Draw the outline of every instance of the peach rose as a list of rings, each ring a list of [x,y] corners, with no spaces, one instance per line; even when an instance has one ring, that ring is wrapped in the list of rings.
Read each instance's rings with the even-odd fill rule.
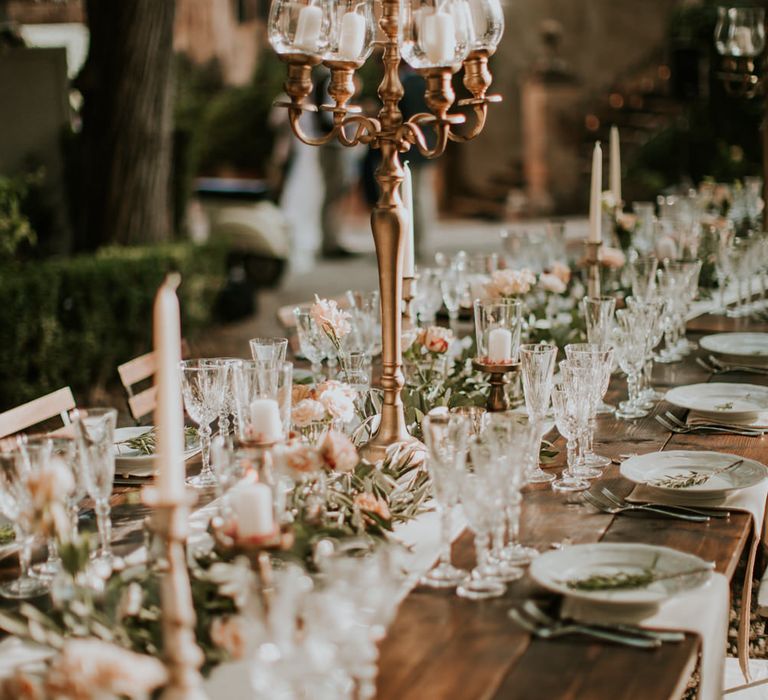
[[[436,326],[431,326],[424,331],[419,338],[421,344],[430,352],[442,354],[446,353],[453,338],[453,332],[449,329]]]
[[[623,267],[626,261],[626,257],[622,251],[616,248],[604,246],[601,253],[601,264],[612,269],[619,269]]]
[[[566,290],[566,285],[557,275],[550,273],[542,273],[539,278],[539,287],[546,292],[549,292],[555,294],[563,294]]]
[[[317,450],[304,444],[299,441],[291,441],[285,445],[281,453],[282,459],[284,464],[288,469],[298,473],[312,473],[321,470],[323,466],[323,462]]]
[[[313,398],[313,391],[311,385],[299,384],[293,384],[291,390],[291,403],[294,405],[307,398]]]
[[[340,472],[348,472],[353,470],[358,464],[360,460],[356,449],[351,440],[341,432],[333,430],[329,430],[325,435],[319,447],[319,451],[320,455],[328,467],[332,470]]]
[[[318,400],[307,398],[300,401],[292,407],[291,418],[294,425],[298,427],[304,427],[315,421],[326,419],[326,410],[324,405]]]
[[[536,276],[529,270],[525,268],[520,270],[498,270],[492,273],[490,282],[487,286],[488,293],[493,297],[511,297],[527,294],[536,282]]]
[[[0,681],[0,700],[43,700],[43,691],[39,681],[36,681],[21,670],[17,669],[14,674]]]
[[[384,520],[391,520],[391,514],[385,501],[381,498],[371,493],[359,493],[354,499],[354,505],[363,513],[363,517],[366,522],[373,524],[373,520],[365,515],[366,512],[376,515]]]
[[[225,651],[231,659],[241,659],[244,655],[246,644],[246,640],[242,622],[238,617],[230,616],[217,617],[212,623],[210,629],[210,637],[214,644]]]
[[[571,271],[569,266],[556,260],[550,266],[548,272],[556,276],[566,285],[568,284],[571,278]]]
[[[310,310],[310,314],[315,322],[332,341],[336,342],[345,336],[351,331],[350,314],[339,308],[337,302],[333,300],[321,299],[315,294],[315,301]]]
[[[342,421],[346,423],[352,420],[355,415],[355,396],[347,385],[342,385],[336,382],[340,386],[330,386],[322,391],[318,390],[318,397],[320,402],[331,417]],[[332,384],[328,382],[325,384]]]

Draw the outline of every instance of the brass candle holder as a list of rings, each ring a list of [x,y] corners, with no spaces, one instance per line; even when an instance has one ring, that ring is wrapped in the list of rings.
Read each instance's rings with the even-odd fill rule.
[[[186,547],[190,509],[198,498],[191,489],[179,499],[168,498],[155,487],[143,487],[142,502],[153,510],[149,524],[165,544],[165,555],[167,567],[163,574],[161,586],[162,621],[164,660],[169,673],[169,682],[161,696],[162,700],[208,700],[203,688],[203,680],[200,670],[205,657],[196,642],[195,629],[196,618],[187,566]]]
[[[401,395],[404,384],[401,347],[403,286],[402,271],[402,252],[406,213],[399,193],[404,174],[399,156],[414,147],[424,156],[431,159],[443,153],[449,141],[466,141],[478,135],[484,127],[488,104],[500,101],[501,97],[487,94],[492,78],[488,65],[489,50],[472,51],[464,61],[464,84],[473,96],[458,103],[470,108],[475,122],[458,133],[453,127],[466,122],[466,115],[448,113],[456,99],[450,80],[454,67],[430,68],[422,71],[427,81],[426,101],[431,113],[419,113],[404,121],[399,105],[404,93],[398,70],[401,58],[399,41],[402,9],[400,0],[382,0],[378,23],[384,38],[375,43],[383,48],[384,75],[378,91],[382,105],[376,118],[353,112],[348,103],[355,90],[350,76],[360,65],[356,62],[325,61],[331,72],[331,96],[336,104],[320,107],[334,114],[331,132],[315,139],[303,132],[299,120],[303,111],[316,109],[304,102],[314,89],[310,77],[311,67],[321,59],[301,54],[280,54],[281,59],[288,64],[288,78],[283,87],[290,100],[279,104],[288,109],[291,127],[295,135],[305,144],[320,145],[336,139],[347,147],[365,143],[381,151],[381,164],[375,174],[380,190],[380,197],[372,212],[371,223],[377,257],[382,319],[382,372],[381,383],[384,395],[380,422],[369,442],[361,448],[361,455],[371,462],[383,459],[389,446],[403,442],[417,442],[407,432]],[[423,133],[428,129],[435,135],[434,145],[429,147]]]
[[[512,373],[516,373],[520,371],[520,365],[519,361],[500,363],[491,362],[484,358],[474,358],[472,361],[473,368],[489,375],[490,390],[486,406],[487,412],[499,412],[509,410],[510,406],[506,391],[506,385],[508,382],[508,376]]]
[[[601,258],[602,242],[588,241],[585,242],[586,253],[585,258],[585,264],[587,268],[587,293],[590,298],[597,298],[601,296]]]

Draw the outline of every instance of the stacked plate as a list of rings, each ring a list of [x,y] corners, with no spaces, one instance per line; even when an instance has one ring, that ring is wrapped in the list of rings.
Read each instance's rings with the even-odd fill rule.
[[[756,461],[733,454],[710,451],[672,450],[634,456],[624,461],[620,468],[621,474],[632,482],[646,486],[660,494],[660,498],[683,502],[722,500],[729,492],[754,486],[766,478],[768,471],[764,465]],[[694,479],[686,478],[693,474],[702,476]],[[740,461],[736,466],[728,467]],[[692,481],[687,486],[685,481]]]
[[[667,392],[665,400],[672,404],[695,412],[700,416],[720,422],[749,424],[768,411],[768,388],[754,384],[710,382],[676,387]]]
[[[149,454],[128,446],[127,442],[153,431],[153,426],[117,428],[115,432],[115,471],[117,476],[135,478],[148,478],[153,475],[154,465],[154,454]],[[185,451],[184,459],[189,460],[200,452],[199,442]]]
[[[705,336],[700,339],[699,343],[702,349],[719,356],[727,362],[768,367],[768,333],[735,333],[722,333]]]

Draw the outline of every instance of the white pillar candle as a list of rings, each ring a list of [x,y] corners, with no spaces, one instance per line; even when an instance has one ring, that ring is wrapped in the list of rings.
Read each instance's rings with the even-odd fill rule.
[[[297,26],[294,38],[294,44],[297,48],[302,49],[311,53],[316,52],[318,48],[322,22],[322,12],[319,7],[312,5],[308,5],[300,10],[298,17]]]
[[[232,489],[229,495],[231,508],[237,522],[237,532],[239,537],[263,537],[273,534],[275,530],[272,490],[268,485],[256,482],[242,481]]]
[[[176,290],[180,282],[180,276],[176,273],[167,276],[157,293],[153,309],[153,332],[154,348],[157,359],[157,368],[154,379],[157,390],[157,402],[154,414],[154,420],[157,430],[157,446],[154,461],[159,494],[167,500],[175,500],[183,498],[185,487],[184,434],[184,418],[182,398],[180,366],[181,359],[181,338],[180,311]]]
[[[511,331],[505,328],[492,328],[488,334],[488,358],[490,362],[500,363],[512,359],[512,335]]]
[[[283,438],[282,428],[282,424],[278,402],[273,399],[254,399],[250,404],[250,415],[251,431],[257,441],[266,443],[279,441]]]
[[[589,221],[589,241],[600,243],[602,238],[601,229],[601,202],[602,180],[602,150],[599,142],[596,142],[593,153],[590,198]]]
[[[752,30],[748,27],[738,27],[734,30],[733,39],[733,43],[740,56],[751,56],[754,52],[754,45],[752,39]]]
[[[622,200],[621,181],[621,167],[620,144],[619,132],[617,126],[612,126],[610,132],[610,189],[615,203],[617,207],[621,207]]]
[[[452,16],[446,12],[438,11],[425,15],[423,24],[424,32],[422,39],[423,49],[430,63],[438,66],[449,65],[453,63],[456,46],[456,37],[455,24]]]
[[[403,240],[402,277],[413,277],[415,273],[415,251],[413,216],[413,199],[412,176],[408,163],[404,164],[404,178],[401,188],[401,197],[405,210],[405,223]]]
[[[354,11],[344,13],[342,18],[338,44],[338,55],[345,60],[358,61],[363,51],[365,39],[365,18],[360,14]]]

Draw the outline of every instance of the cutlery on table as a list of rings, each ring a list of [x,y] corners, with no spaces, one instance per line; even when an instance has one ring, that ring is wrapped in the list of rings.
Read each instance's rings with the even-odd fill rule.
[[[746,428],[717,424],[701,424],[693,425],[674,423],[671,422],[660,415],[656,415],[654,419],[666,429],[677,434],[690,434],[700,432],[705,432],[725,434],[753,437],[759,437],[764,434],[763,430]]]
[[[710,426],[716,428],[721,428],[739,430],[750,432],[763,433],[766,431],[762,428],[737,423],[717,422],[711,422],[701,421],[694,424],[690,425],[671,412],[667,411],[664,415],[665,419],[672,424],[682,428],[697,427],[701,425]]]
[[[589,628],[612,631],[616,631],[627,634],[636,635],[669,642],[678,642],[683,640],[685,636],[684,632],[654,630],[642,628],[631,624],[615,623],[579,623],[575,620],[558,620],[547,613],[534,601],[529,599],[524,602],[523,609],[530,617],[546,626],[551,626],[561,622],[580,624]]]
[[[699,508],[669,504],[663,504],[648,502],[637,503],[628,501],[609,490],[608,488],[602,487],[601,492],[604,497],[618,506],[622,507],[630,505],[649,506],[659,509],[671,510],[717,518],[726,518],[730,517],[730,512],[726,510]]]
[[[573,634],[581,634],[606,641],[632,647],[648,649],[658,648],[663,643],[660,639],[604,629],[587,625],[557,621],[553,624],[545,625],[540,623],[522,610],[514,608],[508,611],[508,616],[521,627],[535,636],[545,639],[552,639],[562,636]]]
[[[648,512],[670,518],[692,522],[707,522],[711,519],[709,515],[705,515],[689,514],[651,506],[628,504],[623,506],[619,506],[614,503],[604,500],[589,491],[583,492],[583,499],[595,508],[608,514],[619,514],[627,512]]]
[[[708,370],[717,374],[732,372],[743,372],[752,373],[760,375],[768,375],[768,367],[762,367],[744,364],[734,363],[724,363],[713,355],[709,355],[706,360],[697,357],[696,361],[699,365]]]

